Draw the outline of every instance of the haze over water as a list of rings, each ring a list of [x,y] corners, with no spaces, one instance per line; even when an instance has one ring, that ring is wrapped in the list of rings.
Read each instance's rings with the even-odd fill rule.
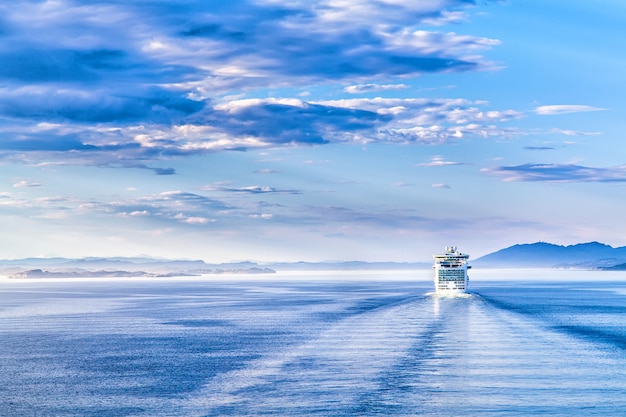
[[[626,284],[617,275],[596,272],[536,271],[492,271],[472,275],[470,296],[453,298],[433,296],[427,272],[401,274],[378,272],[226,277],[193,279],[0,280],[0,416],[240,416],[244,415],[325,416],[423,415],[428,416],[621,416],[626,408]]]

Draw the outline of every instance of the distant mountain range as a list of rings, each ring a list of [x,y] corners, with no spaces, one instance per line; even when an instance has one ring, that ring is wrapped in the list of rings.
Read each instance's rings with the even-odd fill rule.
[[[98,258],[93,257],[79,259],[57,258],[31,258],[12,260],[0,260],[0,276],[7,276],[13,278],[62,278],[85,277],[152,277],[195,276],[211,274],[243,274],[274,273],[278,271],[364,270],[411,270],[431,268],[432,264],[428,262],[405,263],[397,262],[279,262],[269,263],[239,262],[212,264],[199,260],[172,260],[143,257],[128,258],[124,257]],[[593,242],[564,246],[541,242],[527,244],[518,244],[469,261],[476,268],[558,268],[612,270],[626,270],[626,247],[613,247],[597,242]]]
[[[11,278],[68,278],[91,277],[151,277],[196,276],[214,274],[270,274],[278,271],[363,270],[410,270],[430,268],[430,263],[367,262],[356,261],[344,262],[279,262],[262,264],[248,261],[227,263],[212,264],[199,260],[171,260],[146,257],[128,258],[124,257],[68,259],[70,258],[28,258],[13,260],[0,260],[0,276],[7,276]]]
[[[134,258],[114,257],[112,258],[83,258],[79,259],[57,258],[29,258],[13,260],[0,260],[0,274],[12,278],[64,278],[87,277],[160,277],[183,276],[198,276],[208,274],[224,274],[233,273],[244,274],[275,273],[276,271],[270,268],[261,266],[252,262],[245,262],[214,264],[209,264],[199,260],[168,260],[145,257],[146,258]]]
[[[476,267],[499,268],[561,268],[584,269],[617,270],[626,270],[626,247],[614,247],[598,242],[593,242],[564,246],[543,242],[528,244],[518,244],[481,257],[470,263]]]

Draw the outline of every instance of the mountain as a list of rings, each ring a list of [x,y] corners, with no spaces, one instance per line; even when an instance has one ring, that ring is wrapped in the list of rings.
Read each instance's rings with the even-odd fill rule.
[[[597,242],[591,242],[565,246],[542,242],[538,242],[530,244],[518,244],[484,256],[473,261],[472,265],[477,267],[510,268],[518,268],[522,267],[533,268],[569,268],[592,269],[610,267],[620,264],[626,263],[626,247],[613,248],[612,246]]]
[[[430,269],[432,264],[425,262],[371,262],[355,261],[343,262],[339,261],[323,262],[278,262],[261,264],[247,261],[215,264],[210,264],[200,260],[173,260],[144,257],[117,257],[105,258],[90,257],[78,259],[58,258],[31,258],[12,260],[0,260],[0,275],[15,278],[61,278],[84,277],[163,277],[237,273],[241,274],[274,273],[278,271],[385,270],[407,270]],[[626,247],[614,247],[597,242],[591,242],[565,246],[542,242],[527,244],[517,244],[470,261],[471,265],[478,268],[558,268],[616,270],[626,270]]]
[[[410,270],[431,268],[431,263],[385,262],[340,261],[322,262],[288,262],[258,263],[247,261],[214,264],[206,263],[201,260],[173,260],[144,257],[116,257],[106,258],[90,257],[75,259],[56,257],[58,258],[28,258],[12,260],[0,260],[0,275],[16,278],[62,278],[85,277],[156,277],[193,276],[211,274],[227,274],[231,273],[246,274],[274,273],[278,270],[287,272],[292,271],[374,270]]]
[[[243,273],[247,274],[268,273],[275,273],[275,271],[252,262],[244,262],[213,264],[208,264],[201,260],[173,260],[149,258],[145,257],[131,258],[116,257],[108,258],[95,258],[91,257],[78,259],[58,258],[30,258],[11,260],[0,260],[0,274],[14,278],[62,278],[85,277],[154,277],[193,276],[209,274]]]

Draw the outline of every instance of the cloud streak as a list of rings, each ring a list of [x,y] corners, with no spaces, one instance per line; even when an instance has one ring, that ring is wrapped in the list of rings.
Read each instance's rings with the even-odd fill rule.
[[[16,182],[13,185],[14,188],[24,188],[41,187],[42,185],[41,183],[37,181],[27,180],[20,180]]]
[[[238,207],[227,203],[198,194],[178,191],[168,191],[161,193],[139,198],[108,202],[83,202],[76,208],[79,213],[91,215],[97,214],[108,216],[113,216],[123,219],[133,219],[154,222],[158,224],[201,225],[208,225],[217,221],[216,217],[221,217]]]
[[[298,190],[288,189],[278,189],[273,187],[267,186],[260,186],[235,187],[211,186],[203,187],[203,190],[210,191],[215,191],[228,192],[242,194],[301,194],[302,192]]]
[[[574,113],[587,112],[602,111],[607,109],[584,105],[546,105],[544,106],[540,106],[535,108],[535,113],[539,115],[557,115]]]
[[[361,94],[374,92],[389,91],[409,89],[409,86],[405,84],[359,84],[357,85],[352,85],[345,88],[344,87],[344,91],[351,94]]]
[[[489,169],[483,169],[484,172],[494,175],[502,177],[503,181],[518,181],[535,182],[539,181],[550,182],[560,182],[564,183],[575,182],[626,182],[626,166],[621,166],[605,168],[589,167],[572,164],[529,164],[514,166],[505,166]]]
[[[415,164],[418,166],[435,167],[448,166],[463,165],[465,164],[461,162],[447,161],[442,157],[440,156],[434,156],[436,157],[432,157],[430,162]]]

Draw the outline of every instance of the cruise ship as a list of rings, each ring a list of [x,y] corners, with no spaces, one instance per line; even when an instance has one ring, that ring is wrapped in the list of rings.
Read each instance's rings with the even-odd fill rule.
[[[434,261],[433,270],[434,268],[434,282],[436,293],[464,293],[467,291],[469,278],[467,272],[468,269],[472,267],[468,265],[469,255],[459,252],[455,246],[447,246],[443,254],[437,254],[433,255]]]

